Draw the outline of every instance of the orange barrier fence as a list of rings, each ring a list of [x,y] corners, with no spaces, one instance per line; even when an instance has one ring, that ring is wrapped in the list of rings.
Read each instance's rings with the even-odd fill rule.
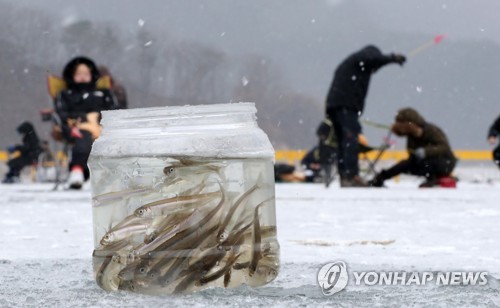
[[[484,150],[454,150],[455,156],[461,160],[468,161],[483,161],[492,160],[492,152]],[[306,150],[277,150],[276,153],[276,161],[287,162],[293,164],[297,161],[300,161],[305,154],[306,154]],[[403,150],[389,150],[384,152],[380,159],[383,160],[391,160],[395,161],[405,159],[408,157],[408,153]],[[372,151],[366,154],[360,154],[360,156],[366,155],[371,161],[378,155],[378,151]]]
[[[492,155],[491,151],[481,150],[457,150],[453,152],[460,160],[469,161],[481,161],[492,160]],[[292,163],[292,164],[302,159],[306,152],[305,150],[277,150],[276,153],[276,161]],[[399,160],[404,159],[408,157],[407,151],[395,150],[388,150],[383,153],[381,160]],[[0,161],[6,161],[8,158],[8,154],[4,151],[0,151]],[[363,155],[367,155],[369,159],[373,159],[377,156],[378,152],[377,151],[373,151],[367,154],[360,154]]]

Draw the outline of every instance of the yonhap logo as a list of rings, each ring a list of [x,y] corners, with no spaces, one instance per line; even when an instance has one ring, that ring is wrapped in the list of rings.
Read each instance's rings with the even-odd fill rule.
[[[341,291],[347,286],[348,279],[347,267],[345,263],[346,262],[339,261],[326,264],[319,270],[317,278],[318,282],[323,294],[327,296],[330,296]]]
[[[428,271],[419,272],[393,271],[352,271],[352,286],[372,286],[376,285],[383,286],[418,286],[432,284],[439,286],[483,286],[488,284],[488,272],[454,271],[438,271],[434,272]],[[349,275],[346,263],[342,261],[338,261],[328,263],[322,266],[317,275],[317,280],[322,292],[326,296],[331,296],[345,289],[349,280]]]

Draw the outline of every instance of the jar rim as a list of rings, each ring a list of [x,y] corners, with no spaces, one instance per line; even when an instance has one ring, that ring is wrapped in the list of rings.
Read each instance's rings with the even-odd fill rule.
[[[274,151],[268,137],[258,126],[256,119],[257,110],[254,103],[232,103],[226,104],[176,106],[130,109],[103,112],[103,118],[101,122],[103,128],[101,136],[94,142],[92,150],[93,155],[174,155],[226,157],[274,157]]]
[[[193,105],[175,106],[169,106],[149,107],[125,109],[102,111],[104,124],[106,124],[108,118],[113,120],[113,121],[125,119],[130,120],[134,119],[166,117],[170,116],[191,117],[201,116],[205,115],[223,113],[231,115],[232,114],[242,113],[251,114],[256,114],[257,110],[254,102],[240,102],[238,103],[214,104]]]

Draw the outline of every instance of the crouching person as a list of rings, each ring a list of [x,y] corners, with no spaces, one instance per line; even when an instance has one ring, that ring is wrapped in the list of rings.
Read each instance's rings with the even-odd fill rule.
[[[7,184],[19,182],[20,173],[24,167],[28,166],[36,162],[41,151],[40,142],[33,125],[29,122],[24,122],[17,127],[17,131],[22,137],[22,144],[16,145],[8,148],[8,152],[12,153],[17,151],[21,152],[19,156],[8,161],[9,170],[2,182],[2,183]]]
[[[426,181],[421,184],[420,187],[432,187],[436,186],[455,187],[456,183],[456,179],[450,176],[456,164],[456,159],[449,145],[447,138],[442,130],[433,124],[427,123],[424,119],[418,112],[411,108],[406,108],[399,111],[395,119],[392,130],[396,135],[407,137],[407,149],[409,153],[409,158],[398,163],[394,166],[387,170],[383,170],[372,179],[369,184],[374,187],[383,187],[384,181],[403,173],[425,177]]]

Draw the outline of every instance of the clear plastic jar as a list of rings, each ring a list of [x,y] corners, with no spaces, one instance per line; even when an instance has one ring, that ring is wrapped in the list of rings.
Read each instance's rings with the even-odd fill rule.
[[[274,151],[267,136],[257,125],[255,104],[249,103],[134,109],[103,112],[101,137],[94,143],[89,161],[92,189],[94,236],[93,266],[97,284],[107,291],[123,290],[151,294],[163,294],[191,292],[210,287],[236,287],[242,284],[261,286],[274,280],[279,270],[279,246],[276,235],[275,199],[273,166]]]

